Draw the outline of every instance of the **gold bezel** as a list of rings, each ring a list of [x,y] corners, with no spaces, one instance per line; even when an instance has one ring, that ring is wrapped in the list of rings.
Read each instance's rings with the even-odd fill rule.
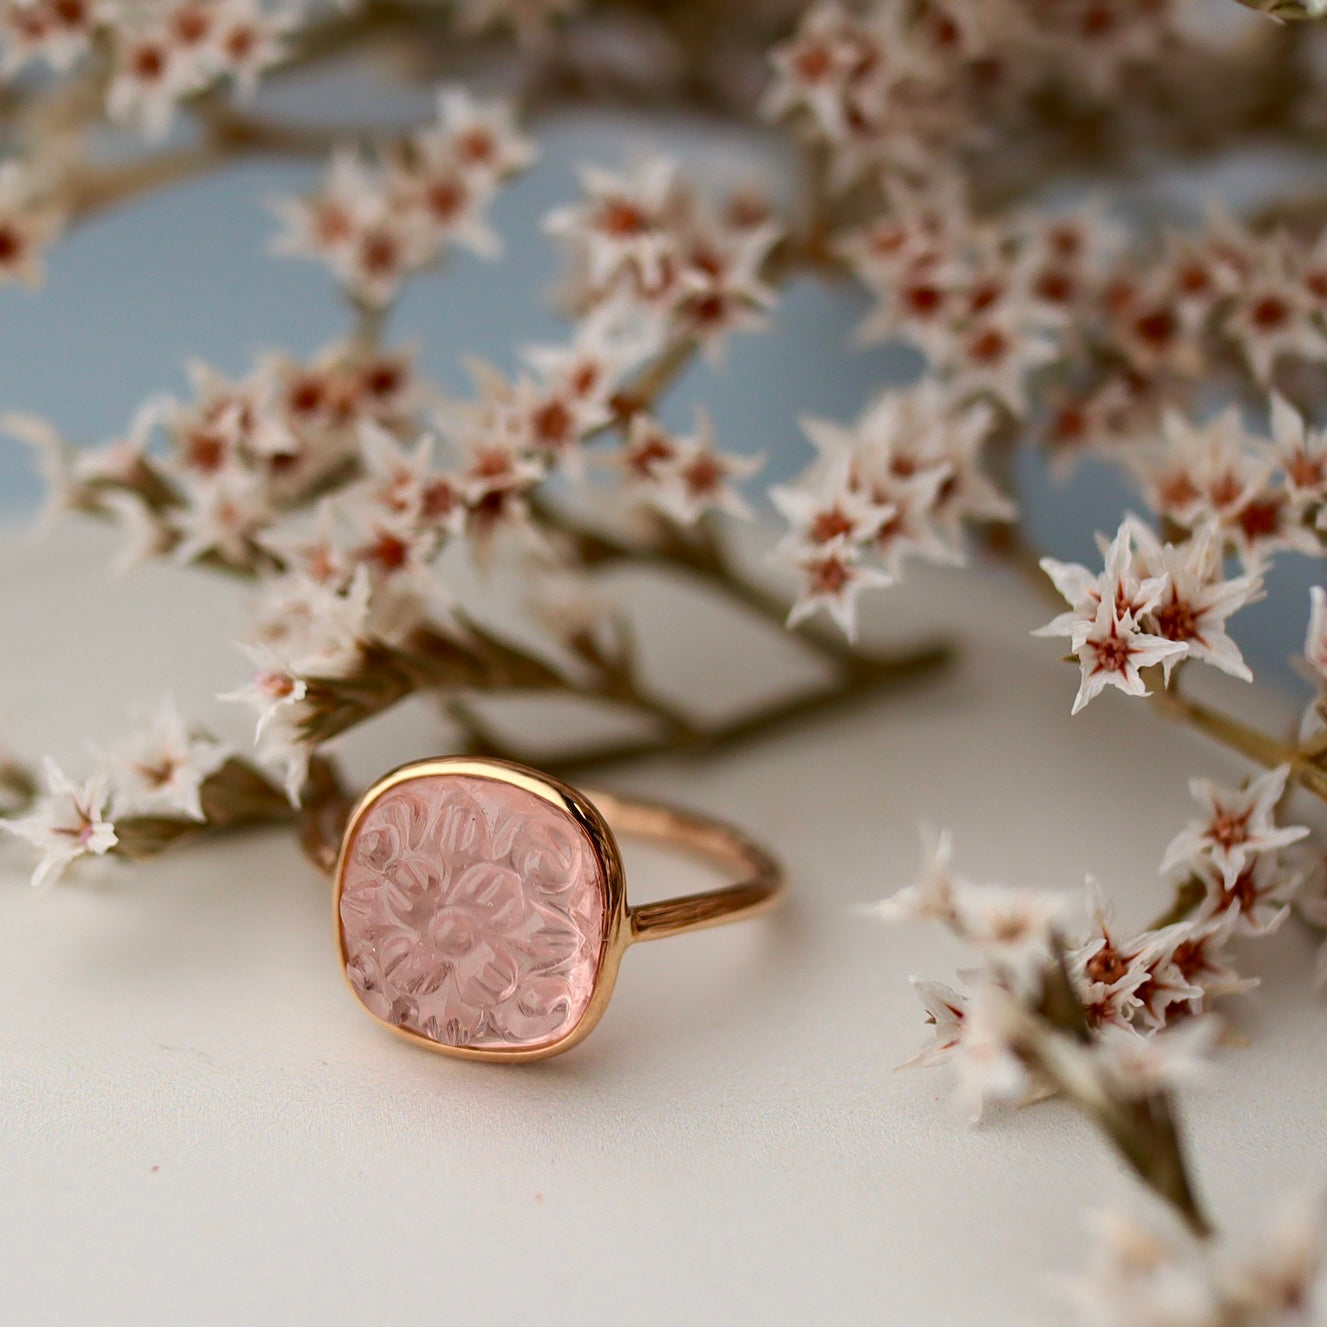
[[[356,803],[346,824],[336,862],[332,900],[333,922],[343,977],[361,1009],[390,1031],[430,1050],[459,1058],[496,1062],[529,1062],[564,1052],[582,1040],[598,1024],[613,992],[621,957],[632,940],[621,851],[607,821],[592,801],[567,784],[526,767],[494,759],[467,757],[439,757],[407,763],[379,778]],[[573,1029],[555,1041],[531,1047],[467,1047],[446,1045],[377,1017],[360,1000],[348,976],[344,933],[340,913],[347,850],[361,817],[382,794],[401,783],[437,775],[486,778],[529,791],[569,815],[588,836],[597,856],[604,890],[604,928],[601,937],[599,962],[589,1003]]]

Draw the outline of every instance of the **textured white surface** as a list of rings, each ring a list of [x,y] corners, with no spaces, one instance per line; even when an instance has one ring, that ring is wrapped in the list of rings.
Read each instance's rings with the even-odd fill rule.
[[[953,623],[969,638],[966,660],[940,683],[694,768],[660,763],[613,774],[613,786],[690,802],[747,825],[786,855],[794,896],[780,917],[643,947],[627,955],[612,1007],[592,1038],[568,1056],[521,1070],[452,1062],[403,1045],[366,1018],[343,986],[334,957],[326,886],[280,837],[237,841],[36,896],[7,849],[0,865],[0,1303],[6,1324],[539,1323],[1018,1324],[1063,1321],[1050,1281],[1080,1261],[1083,1213],[1134,1188],[1086,1126],[1055,1102],[970,1129],[947,1111],[941,1076],[892,1072],[923,1035],[908,972],[949,978],[959,954],[938,934],[878,930],[846,909],[905,883],[915,867],[917,822],[925,817],[956,829],[960,865],[974,875],[1075,888],[1096,872],[1128,921],[1144,921],[1164,898],[1155,863],[1188,812],[1187,774],[1238,772],[1225,755],[1160,726],[1143,707],[1108,698],[1071,723],[1072,676],[1051,645],[1025,635],[1045,614],[1027,591],[989,575],[931,577],[882,601],[884,634],[900,638]],[[11,741],[76,761],[86,739],[111,740],[129,702],[172,688],[185,706],[217,714],[207,697],[236,680],[238,657],[221,647],[238,623],[238,601],[204,578],[157,572],[107,583],[100,537],[62,535],[60,553],[9,545],[0,560],[1,707]],[[1262,993],[1232,1010],[1252,1047],[1224,1052],[1214,1078],[1185,1102],[1201,1183],[1219,1217],[1238,1217],[1323,1174],[1327,1016],[1309,986],[1315,941],[1295,924],[1248,956],[1267,975]],[[670,596],[657,637],[672,685],[716,693],[724,646],[696,650],[695,604]],[[417,722],[381,725],[353,755],[362,776],[442,744]],[[651,854],[633,879],[639,897],[676,887],[666,859]],[[779,650],[759,650],[762,668],[779,668]]]

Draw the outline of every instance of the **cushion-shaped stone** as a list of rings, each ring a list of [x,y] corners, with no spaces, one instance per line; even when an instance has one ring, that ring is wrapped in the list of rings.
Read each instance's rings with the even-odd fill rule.
[[[597,976],[605,923],[605,886],[600,858],[584,828],[565,811],[532,792],[494,778],[427,773],[388,787],[362,812],[351,831],[342,874],[339,917],[347,977],[362,1002],[377,1018],[445,1046],[522,1049],[548,1045],[569,1035],[588,1009]]]

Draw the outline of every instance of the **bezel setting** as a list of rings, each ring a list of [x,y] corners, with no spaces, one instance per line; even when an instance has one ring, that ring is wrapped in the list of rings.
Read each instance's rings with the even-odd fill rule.
[[[357,802],[347,821],[337,859],[332,894],[333,922],[343,977],[366,1013],[396,1034],[436,1052],[460,1058],[497,1062],[534,1061],[564,1052],[582,1040],[597,1025],[611,997],[622,955],[632,938],[621,852],[604,815],[586,795],[550,776],[508,762],[478,757],[439,757],[405,764],[378,779]],[[369,1009],[352,983],[346,966],[350,962],[341,905],[350,851],[363,818],[385,793],[411,782],[439,777],[491,780],[532,794],[570,818],[586,837],[596,860],[602,899],[602,923],[598,958],[589,1001],[576,1022],[562,1036],[534,1045],[452,1045],[427,1036],[417,1030],[388,1021]]]

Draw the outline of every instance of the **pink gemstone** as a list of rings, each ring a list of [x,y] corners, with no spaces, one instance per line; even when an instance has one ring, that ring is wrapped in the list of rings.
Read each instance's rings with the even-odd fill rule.
[[[584,830],[569,814],[533,793],[495,779],[445,774],[419,776],[388,789],[362,813],[349,843],[342,880],[340,921],[347,974],[361,1001],[376,1017],[444,1045],[520,1049],[547,1045],[569,1035],[586,1012],[595,984],[605,923],[604,880],[599,855]]]

